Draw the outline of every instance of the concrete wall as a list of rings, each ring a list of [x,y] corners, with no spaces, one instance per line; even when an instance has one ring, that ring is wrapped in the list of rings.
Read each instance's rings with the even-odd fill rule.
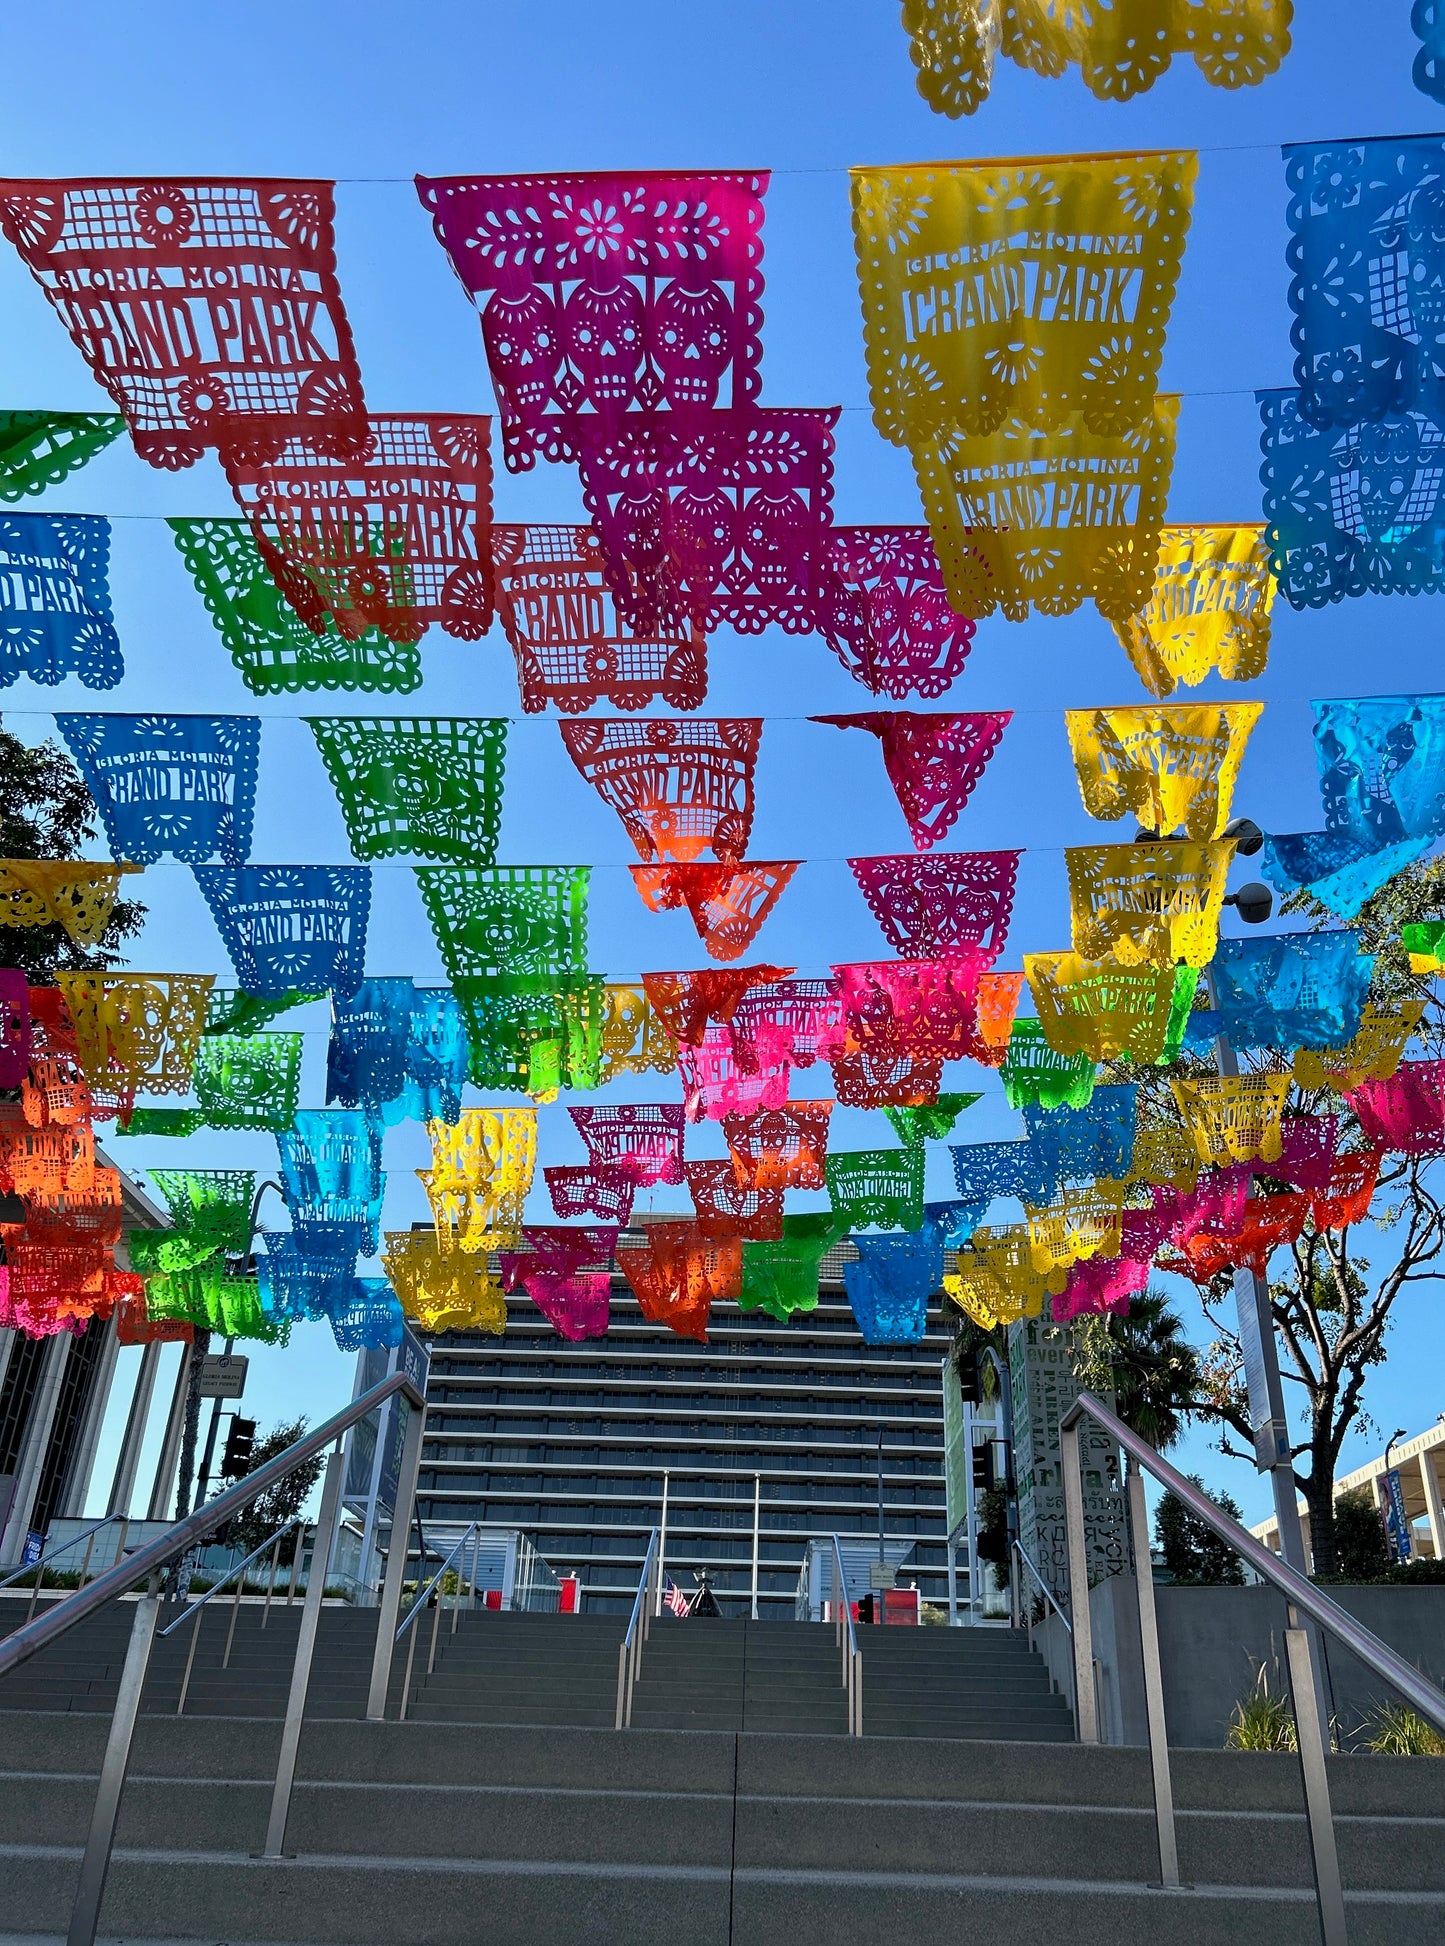
[[[1282,1634],[1286,1621],[1284,1601],[1270,1588],[1197,1588],[1158,1586],[1156,1594],[1169,1742],[1181,1746],[1221,1747],[1235,1703],[1250,1690],[1260,1664],[1268,1666],[1271,1688],[1286,1689]],[[1445,1586],[1399,1587],[1329,1587],[1330,1597],[1432,1680],[1445,1688]],[[1326,1651],[1334,1713],[1341,1742],[1348,1743],[1365,1718],[1394,1696],[1390,1689],[1342,1645],[1327,1640]]]
[[[1157,1585],[1155,1590],[1169,1743],[1178,1747],[1222,1748],[1236,1703],[1250,1692],[1261,1664],[1268,1668],[1270,1689],[1287,1694],[1283,1639],[1286,1617],[1283,1599],[1268,1587],[1197,1588]],[[1120,1575],[1091,1589],[1091,1616],[1101,1740],[1113,1744],[1142,1744],[1146,1739],[1136,1593],[1132,1577]],[[1327,1593],[1367,1628],[1445,1689],[1445,1586],[1416,1587],[1331,1587]],[[1326,1641],[1326,1653],[1333,1713],[1340,1743],[1347,1748],[1368,1718],[1395,1694],[1341,1644]],[[1073,1679],[1071,1639],[1051,1611],[1033,1635],[1059,1691],[1072,1700]]]

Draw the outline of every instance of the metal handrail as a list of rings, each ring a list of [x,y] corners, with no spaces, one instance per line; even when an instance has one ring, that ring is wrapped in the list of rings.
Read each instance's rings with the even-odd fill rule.
[[[470,1599],[474,1602],[477,1565],[477,1551],[474,1537],[479,1535],[482,1523],[474,1521],[467,1528],[442,1561],[426,1588],[419,1590],[411,1607],[394,1633],[393,1648],[427,1604],[434,1591],[438,1590],[453,1560],[463,1552],[468,1541],[474,1541],[472,1577]],[[417,1636],[414,1632],[409,1640],[398,1715],[398,1721],[404,1721],[408,1710]],[[438,1591],[435,1608],[426,1672],[429,1677],[434,1672],[441,1612],[444,1598]],[[454,1603],[450,1633],[455,1634],[459,1606]],[[462,1578],[458,1572],[458,1586]]]
[[[301,1515],[292,1515],[267,1537],[263,1542],[242,1560],[231,1567],[209,1589],[204,1592],[172,1622],[158,1632],[158,1639],[165,1639],[214,1598],[224,1587],[293,1527],[301,1523]]]
[[[70,1918],[67,1946],[93,1946],[113,1847],[119,1809],[160,1611],[159,1574],[206,1536],[303,1463],[332,1447],[326,1466],[312,1572],[303,1604],[263,1856],[282,1857],[327,1562],[341,1511],[342,1436],[394,1396],[401,1395],[411,1409],[398,1472],[397,1513],[406,1520],[414,1494],[426,1400],[407,1369],[394,1372],[244,1478],[45,1614],[0,1642],[0,1677],[141,1582],[145,1591],[137,1600]],[[384,1584],[367,1715],[371,1715],[377,1690],[384,1696],[403,1563],[399,1549]]]
[[[104,1573],[48,1613],[0,1641],[0,1677],[7,1675],[32,1655],[109,1602],[165,1568],[301,1464],[319,1454],[355,1424],[404,1388],[421,1408],[423,1404],[405,1374],[397,1372],[381,1382],[233,1486]]]
[[[49,1551],[50,1544],[48,1538],[42,1546],[41,1552],[35,1561],[23,1564],[0,1581],[0,1592],[10,1586],[25,1575],[51,1564],[56,1555],[68,1551],[83,1540],[92,1539],[95,1534],[107,1526],[129,1520],[129,1516],[111,1514],[101,1519],[63,1543],[57,1545],[52,1555]]]
[[[1017,1555],[1033,1577],[1049,1605],[1057,1615],[1069,1635],[1073,1634],[1072,1624],[1034,1562],[1018,1540],[1014,1539],[1011,1543],[1011,1551]],[[1016,1628],[1018,1624],[1016,1613],[1013,1624]]]
[[[240,1576],[249,1564],[269,1548],[273,1554],[271,1578],[261,1625],[265,1628],[269,1615],[271,1596],[274,1590],[276,1559],[279,1553],[279,1542],[285,1533],[302,1522],[300,1515],[291,1517],[263,1541],[255,1551],[231,1569],[173,1622],[159,1632],[159,1639],[164,1639],[193,1614],[195,1621],[186,1659],[175,1712],[178,1717],[183,1714],[197,1651],[203,1607],[235,1576]],[[238,1578],[221,1666],[228,1669],[232,1651],[244,1581]],[[298,1542],[297,1557],[299,1561],[302,1546]]]
[[[1185,1507],[1231,1546],[1264,1579],[1273,1583],[1290,1603],[1330,1633],[1408,1701],[1413,1709],[1445,1733],[1445,1693],[1321,1590],[1258,1541],[1118,1419],[1100,1400],[1084,1390],[1061,1422],[1062,1429],[1074,1425],[1087,1414],[1106,1429],[1120,1446],[1175,1494]]]
[[[1161,1884],[1176,1888],[1180,1881],[1160,1655],[1142,1469],[1147,1469],[1192,1513],[1286,1598],[1287,1618],[1284,1641],[1316,1895],[1323,1946],[1346,1946],[1346,1917],[1326,1765],[1330,1729],[1320,1693],[1312,1633],[1300,1625],[1301,1613],[1339,1640],[1372,1671],[1398,1691],[1423,1718],[1445,1731],[1445,1694],[1284,1560],[1275,1556],[1165,1460],[1089,1391],[1081,1391],[1060,1421],[1067,1536],[1077,1734],[1080,1742],[1099,1742],[1080,1452],[1080,1424],[1087,1416],[1108,1432],[1130,1458],[1125,1492],[1136,1568],[1139,1625]]]
[[[654,1580],[660,1593],[661,1532],[655,1527],[650,1533],[628,1626],[619,1649],[619,1674],[614,1728],[620,1730],[631,1726],[633,1692],[640,1668],[642,1648],[649,1636],[653,1609],[652,1597]]]
[[[842,1685],[846,1693],[849,1736],[861,1737],[863,1733],[862,1712],[862,1656],[857,1640],[840,1541],[836,1533],[831,1536],[832,1550],[833,1611],[835,1624],[835,1642],[842,1652]]]
[[[457,1554],[463,1550],[467,1541],[480,1530],[481,1522],[472,1522],[443,1560],[431,1580],[424,1589],[419,1590],[412,1605],[396,1630],[393,1641],[398,1641],[416,1618],[418,1613],[425,1605],[430,1595],[444,1576]]]

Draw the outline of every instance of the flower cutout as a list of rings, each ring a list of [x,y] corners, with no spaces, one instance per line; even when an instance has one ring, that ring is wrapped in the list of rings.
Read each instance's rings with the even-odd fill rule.
[[[196,224],[196,210],[183,196],[161,185],[150,185],[138,191],[134,211],[136,227],[144,240],[152,245],[183,243],[191,236]]]

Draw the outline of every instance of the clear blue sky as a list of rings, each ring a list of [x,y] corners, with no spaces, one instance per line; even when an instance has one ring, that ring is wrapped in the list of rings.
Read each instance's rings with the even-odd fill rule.
[[[477,326],[410,187],[412,173],[644,167],[767,167],[764,402],[841,405],[835,516],[845,523],[919,518],[909,461],[877,437],[868,418],[845,171],[853,163],[1179,146],[1201,150],[1195,213],[1162,381],[1185,395],[1170,512],[1176,521],[1254,519],[1260,506],[1255,388],[1290,381],[1282,141],[1429,129],[1441,111],[1412,87],[1409,6],[1303,0],[1292,53],[1278,78],[1235,95],[1207,89],[1185,61],[1143,98],[1124,106],[1095,102],[1075,78],[1044,83],[1005,64],[981,113],[957,125],[934,115],[916,94],[895,0],[733,0],[723,9],[645,2],[395,6],[256,0],[245,8],[57,3],[10,11],[0,173],[11,175],[246,173],[338,177],[340,275],[373,410],[492,410]],[[235,675],[158,516],[233,512],[221,472],[210,461],[178,476],[150,471],[122,443],[40,504],[115,516],[113,583],[128,680],[107,697],[20,684],[3,699],[8,725],[35,739],[49,733],[46,707],[257,711],[266,717],[254,858],[344,860],[344,832],[308,732],[273,699],[253,700]],[[1142,695],[1109,628],[1090,608],[1067,620],[985,621],[952,704],[1019,712],[952,843],[964,847],[1027,846],[1009,957],[1068,943],[1061,846],[1112,836],[1083,815],[1068,758],[1062,710]],[[795,719],[867,705],[819,638],[714,639],[709,712],[766,714],[754,854],[822,860],[907,847],[875,746]],[[1308,697],[1437,688],[1438,603],[1369,598],[1303,617],[1279,603],[1269,674],[1251,690],[1269,703],[1244,768],[1236,804],[1268,828],[1303,829],[1317,822]],[[501,857],[510,862],[593,862],[592,965],[616,977],[701,959],[685,915],[645,915],[627,878],[625,834],[571,769],[549,724],[535,718],[513,730]],[[94,409],[103,400],[28,273],[0,254],[0,404]],[[801,872],[759,940],[768,957],[810,970],[883,950],[844,864],[830,861]],[[1405,1299],[1368,1402],[1382,1430],[1426,1425],[1441,1407],[1439,1296],[1427,1285]],[[471,646],[432,631],[424,645],[425,687],[394,707],[420,713],[516,714],[512,664],[500,633]],[[249,1405],[261,1418],[322,1413],[349,1393],[352,1365],[312,1326],[283,1353],[255,1349]],[[227,972],[225,956],[187,870],[163,863],[141,882],[152,914],[136,965]],[[408,870],[377,870],[368,970],[437,979],[441,970]],[[498,470],[499,518],[582,518],[572,469]],[[427,1161],[424,1133],[412,1124],[388,1136],[388,1225],[425,1214],[411,1170]],[[1259,1518],[1269,1506],[1249,1467],[1220,1459],[1197,1437],[1185,1457]],[[185,1146],[194,1163],[272,1166],[270,1142],[214,1133]],[[964,1131],[971,1140],[1016,1132],[993,1082]],[[326,1019],[310,1013],[304,1100],[323,1100]],[[543,1160],[581,1160],[561,1106],[543,1113]],[[127,1167],[170,1161],[179,1146],[142,1139],[115,1145]],[[838,1146],[880,1141],[880,1120],[839,1112]],[[296,710],[372,709],[345,696],[297,699]],[[946,1158],[938,1151],[929,1193],[948,1193]],[[1347,1467],[1379,1447],[1356,1437],[1343,1455]]]

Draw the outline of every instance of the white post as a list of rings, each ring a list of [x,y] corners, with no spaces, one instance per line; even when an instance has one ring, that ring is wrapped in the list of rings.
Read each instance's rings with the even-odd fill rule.
[[[948,1627],[957,1626],[957,1578],[956,1545],[954,1536],[950,1535],[946,1543],[948,1620]]]
[[[153,1340],[144,1345],[106,1512],[111,1515],[130,1513],[141,1455],[153,1400],[156,1376],[161,1356],[161,1342]]]
[[[755,1473],[754,1513],[751,1582],[751,1606],[750,1615],[752,1620],[759,1619],[758,1595],[759,1581],[760,1490],[760,1473]]]
[[[659,1616],[661,1612],[667,1525],[670,1472],[664,1469],[656,1579],[656,1605],[653,1613]]]
[[[1424,1493],[1426,1512],[1432,1544],[1433,1556],[1438,1561],[1445,1559],[1445,1506],[1442,1502],[1440,1482],[1433,1462],[1431,1450],[1427,1448],[1417,1455]]]

